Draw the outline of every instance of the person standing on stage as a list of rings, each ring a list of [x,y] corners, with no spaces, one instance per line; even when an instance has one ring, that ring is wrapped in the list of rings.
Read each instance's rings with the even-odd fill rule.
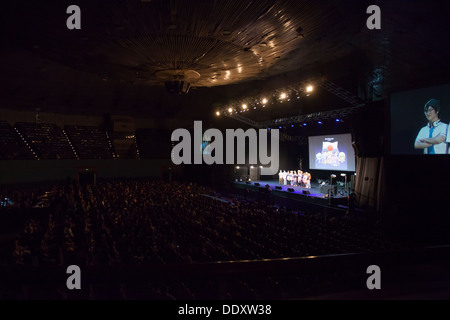
[[[303,176],[303,172],[300,170],[298,170],[298,179],[297,177],[298,181],[298,184],[301,188],[303,185],[303,179],[302,181]]]
[[[311,186],[310,181],[311,177],[310,173],[305,172],[303,175],[303,183],[306,189],[307,188],[311,188]]]
[[[287,173],[284,169],[283,174],[283,185],[287,185]]]
[[[282,170],[280,170],[278,176],[279,174],[279,183],[280,185],[283,184],[283,175]]]
[[[441,122],[439,118],[440,106],[440,101],[435,99],[431,99],[425,104],[424,111],[426,117],[428,122],[426,126],[421,129],[418,134],[414,145],[415,149],[423,149],[423,154],[445,154],[447,151],[447,143],[445,142],[447,133],[447,124]]]
[[[298,176],[297,171],[293,171],[293,185],[296,186],[298,185]]]

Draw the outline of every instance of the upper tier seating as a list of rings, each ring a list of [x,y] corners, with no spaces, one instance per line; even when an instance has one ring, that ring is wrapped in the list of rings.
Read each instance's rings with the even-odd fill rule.
[[[68,125],[64,127],[67,135],[80,159],[113,159],[114,155],[112,150],[112,146],[105,132],[100,127],[92,126]]]
[[[13,129],[9,123],[5,121],[0,121],[0,160],[11,160],[15,159],[19,160],[30,159],[35,159],[35,157],[31,151],[21,139],[17,132]]]
[[[17,122],[16,127],[23,137],[40,159],[75,159],[76,157],[74,152],[64,134],[63,130],[55,124],[43,123]]]

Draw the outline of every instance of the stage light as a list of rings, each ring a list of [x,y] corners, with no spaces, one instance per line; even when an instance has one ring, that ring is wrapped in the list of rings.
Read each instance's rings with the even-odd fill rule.
[[[308,92],[312,92],[313,90],[313,86],[312,85],[308,85],[306,88],[307,93]]]
[[[340,122],[340,119],[336,119],[336,122]]]
[[[228,107],[228,112],[231,113],[232,113],[233,109],[230,107],[229,109]]]
[[[332,179],[333,178],[336,178],[336,175],[335,174],[331,174]]]
[[[251,166],[249,167],[252,169],[255,167]]]
[[[341,173],[342,178],[343,177],[347,175],[345,173]]]
[[[294,125],[291,125],[291,127],[294,127]]]
[[[318,124],[322,124],[322,122],[320,121],[318,121]]]
[[[220,116],[220,112],[218,110],[216,113],[217,116]]]
[[[282,126],[279,126],[279,129],[282,129]]]
[[[263,166],[258,166],[261,168],[263,168]]]
[[[240,169],[240,167],[238,166],[236,166],[236,169]]]
[[[303,126],[307,126],[307,124],[305,123],[303,123]]]
[[[266,104],[268,101],[265,97],[264,99],[263,97],[262,104]]]
[[[286,98],[286,93],[281,93],[280,95],[280,99],[282,99],[282,100]]]
[[[243,104],[242,107],[244,110],[247,109],[247,105],[245,104]]]

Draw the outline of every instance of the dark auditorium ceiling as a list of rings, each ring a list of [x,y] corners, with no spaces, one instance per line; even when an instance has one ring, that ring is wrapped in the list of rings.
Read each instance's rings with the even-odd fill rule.
[[[154,117],[210,117],[218,107],[237,99],[312,79],[326,79],[362,99],[379,99],[392,90],[419,85],[448,78],[450,73],[449,60],[450,47],[448,39],[450,6],[448,1],[349,1],[293,0],[281,1],[257,0],[186,0],[62,1],[8,1],[1,3],[2,27],[2,44],[0,68],[2,75],[1,95],[2,107],[13,107],[18,109],[87,114],[125,114]],[[348,103],[327,90],[319,89],[309,101],[292,103],[282,111],[266,111],[247,115],[255,120],[263,120],[271,117],[347,107]],[[372,3],[381,6],[382,30],[368,30],[366,26],[366,8]],[[81,8],[81,30],[68,30],[66,8],[75,3]],[[192,86],[187,94],[169,93],[164,84],[172,80],[186,81]]]

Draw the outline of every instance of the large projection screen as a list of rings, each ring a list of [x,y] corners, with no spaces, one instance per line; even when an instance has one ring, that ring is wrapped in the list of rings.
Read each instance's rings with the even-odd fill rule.
[[[351,171],[355,171],[355,155],[352,143],[352,137],[350,133],[344,134],[335,134],[329,135],[311,136],[308,138],[309,146],[309,166],[311,170]]]
[[[450,143],[448,124],[450,120],[450,84],[441,85],[394,93],[390,94],[390,107],[391,123],[390,129],[391,155],[419,155],[448,154],[450,151],[448,147]],[[439,136],[444,137],[442,142],[428,145],[433,147],[433,153],[428,148],[418,145],[418,142],[422,139],[431,138],[435,139]],[[427,111],[426,106],[433,105],[434,112],[436,116],[431,120],[432,113]]]

